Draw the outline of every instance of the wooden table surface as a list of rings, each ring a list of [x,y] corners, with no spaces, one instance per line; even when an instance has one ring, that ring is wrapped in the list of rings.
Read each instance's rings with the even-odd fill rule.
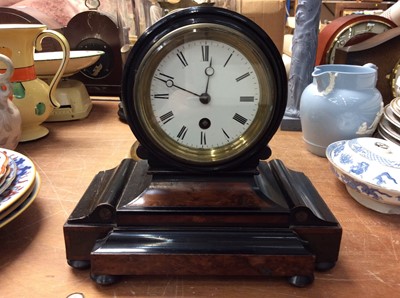
[[[122,159],[129,156],[130,148],[135,139],[128,126],[117,118],[117,101],[94,101],[94,107],[88,118],[83,120],[45,124],[50,130],[50,134],[42,139],[20,144],[16,150],[29,157],[34,163],[41,178],[41,188],[35,201],[25,212],[0,230],[0,297],[66,297],[73,293],[81,293],[86,297],[272,297],[393,297],[400,292],[400,216],[379,214],[360,205],[349,196],[344,187],[330,172],[328,161],[310,153],[305,149],[301,132],[278,132],[270,143],[274,158],[281,159],[289,169],[303,172],[308,176],[342,226],[343,232],[339,260],[335,267],[327,272],[315,272],[315,282],[304,289],[291,286],[283,278],[213,277],[144,276],[124,277],[119,283],[108,286],[99,286],[90,279],[88,270],[78,271],[68,266],[65,256],[63,225],[97,172],[117,166]]]

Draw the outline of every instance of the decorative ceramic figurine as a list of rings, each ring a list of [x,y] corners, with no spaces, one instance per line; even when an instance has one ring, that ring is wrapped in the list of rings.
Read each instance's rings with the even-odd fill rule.
[[[69,57],[69,44],[63,35],[55,31],[47,30],[45,25],[37,24],[0,24],[0,54],[4,54],[10,58],[14,65],[14,72],[10,79],[11,83],[13,83],[14,103],[18,108],[21,114],[22,122],[22,132],[20,141],[28,141],[40,138],[48,134],[48,129],[41,125],[50,115],[54,107],[60,107],[55,97],[55,91],[58,83],[61,78],[67,64]],[[35,49],[41,50],[41,43],[43,39],[48,37],[53,38],[61,45],[64,55],[58,71],[51,82],[50,86],[36,76],[34,65],[34,58],[33,54]]]
[[[10,99],[12,98],[12,87],[9,80],[14,70],[12,62],[7,56],[0,54],[0,65],[4,64],[6,67],[6,71],[0,75],[0,148],[12,149],[11,150],[16,148],[19,142],[21,134],[21,118],[20,113],[18,109],[13,103]]]
[[[285,116],[282,121],[281,126],[281,130],[301,131],[299,112],[300,101],[302,93],[307,86],[312,82],[311,72],[313,71],[317,49],[321,6],[321,1],[317,0],[303,0],[297,2],[295,20],[296,24],[293,37],[292,50],[292,57],[288,81],[288,98]]]
[[[300,107],[300,115],[304,139],[308,150],[313,153],[320,156],[325,156],[325,151],[328,145],[336,141],[371,136],[374,132],[378,124],[383,111],[383,101],[380,92],[376,89],[377,75],[377,71],[375,65],[371,64],[367,64],[363,66],[338,64],[328,64],[315,67],[313,74],[313,82],[302,92]]]

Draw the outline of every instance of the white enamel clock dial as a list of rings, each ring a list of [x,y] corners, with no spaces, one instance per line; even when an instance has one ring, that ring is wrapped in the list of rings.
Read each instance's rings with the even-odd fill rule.
[[[159,126],[169,137],[184,146],[195,148],[214,148],[223,146],[236,140],[246,131],[255,118],[259,108],[260,88],[260,82],[252,64],[243,54],[233,47],[225,43],[212,40],[195,40],[183,44],[175,48],[160,61],[156,71],[152,77],[150,93],[153,112]]]

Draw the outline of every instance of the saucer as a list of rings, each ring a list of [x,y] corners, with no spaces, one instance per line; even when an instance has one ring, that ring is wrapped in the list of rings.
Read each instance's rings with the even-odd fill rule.
[[[79,71],[92,65],[104,54],[104,51],[88,50],[71,50],[70,53],[70,57],[63,75],[63,77],[71,76]],[[56,73],[60,65],[63,56],[63,52],[59,51],[55,51],[53,52],[40,52],[34,53],[35,68],[36,72],[39,77],[48,77],[52,78]]]
[[[26,190],[24,194],[21,195],[18,199],[14,201],[14,203],[4,210],[0,212],[0,221],[5,218],[23,203],[28,197],[33,190],[36,184],[36,176],[33,184]]]
[[[15,178],[12,182],[0,195],[0,212],[2,212],[13,204],[20,199],[20,197],[24,195],[34,182],[36,174],[36,170],[34,164],[30,159],[23,155],[17,152],[11,150],[5,149],[1,150],[6,153],[8,157],[14,161],[17,167],[17,173]]]
[[[0,153],[0,179],[6,174],[7,170],[8,162],[9,158],[8,157],[5,153],[1,152]]]
[[[14,160],[13,159],[9,159],[9,164],[8,166],[9,172],[0,186],[0,194],[1,194],[8,188],[15,178],[17,174],[17,166]]]
[[[38,193],[40,188],[40,184],[41,182],[40,177],[38,173],[36,173],[35,177],[36,177],[32,191],[28,194],[27,195],[25,200],[15,209],[5,217],[4,218],[0,220],[0,228],[4,226],[16,218],[26,210],[33,202],[37,196]]]

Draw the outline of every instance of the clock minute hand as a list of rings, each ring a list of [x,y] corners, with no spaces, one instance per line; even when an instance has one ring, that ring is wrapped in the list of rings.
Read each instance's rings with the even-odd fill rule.
[[[183,88],[178,86],[174,84],[173,86],[179,89],[189,93],[198,97],[200,97],[200,95],[198,94]]]
[[[189,93],[198,97],[200,97],[200,95],[191,91],[181,87],[174,84],[173,80],[170,79],[166,80],[162,79],[158,77],[154,77],[157,79],[165,83],[168,88],[174,87],[181,90]]]

